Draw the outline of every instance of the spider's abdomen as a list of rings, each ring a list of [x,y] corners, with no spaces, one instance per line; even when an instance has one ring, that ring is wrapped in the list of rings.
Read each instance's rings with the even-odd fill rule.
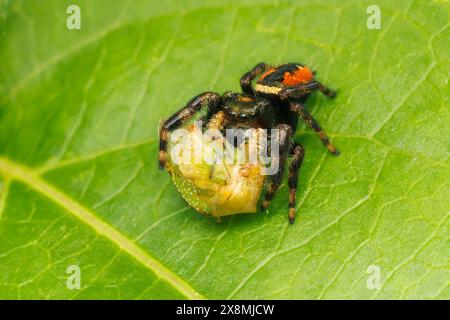
[[[293,86],[301,84],[305,84],[311,82],[313,78],[313,73],[309,68],[302,66],[298,66],[297,69],[291,72],[286,72],[284,73],[282,83],[285,85],[289,86]]]
[[[293,86],[308,83],[312,81],[314,76],[312,71],[307,67],[300,64],[292,63],[272,68],[263,73],[257,81],[257,84],[268,86]]]
[[[271,68],[262,74],[257,81],[254,89],[258,93],[265,95],[274,96],[278,95],[283,88],[295,86],[308,83],[312,81],[314,76],[313,72],[307,67],[297,63],[291,63]]]

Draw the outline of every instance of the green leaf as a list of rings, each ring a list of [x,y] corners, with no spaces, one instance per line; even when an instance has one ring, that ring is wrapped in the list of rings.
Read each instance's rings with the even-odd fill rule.
[[[376,1],[381,10],[381,30],[366,28],[367,10],[372,1],[124,1],[0,1],[0,8],[0,298],[127,298],[244,298],[255,299],[282,298],[294,299],[319,298],[449,298],[449,235],[450,181],[449,44],[448,1]],[[284,183],[267,213],[234,216],[219,224],[187,207],[166,173],[157,169],[157,128],[159,120],[172,114],[194,95],[204,91],[239,90],[239,76],[261,60],[269,63],[302,62],[316,70],[318,79],[340,92],[334,101],[315,94],[306,105],[342,152],[338,158],[329,155],[312,132],[301,125],[295,138],[307,148],[299,180],[298,220],[292,226],[287,223],[287,189]],[[81,9],[81,30],[66,29],[67,6],[76,3]],[[73,275],[67,269],[74,265],[80,267],[80,289],[71,289],[66,285]],[[373,279],[369,266],[379,266],[382,287],[375,290],[366,284]]]

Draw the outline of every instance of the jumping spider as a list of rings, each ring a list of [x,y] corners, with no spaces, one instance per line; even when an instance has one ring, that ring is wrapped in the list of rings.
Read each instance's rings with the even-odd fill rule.
[[[267,209],[281,183],[286,159],[291,156],[288,179],[289,195],[289,221],[293,224],[295,217],[295,203],[298,173],[304,159],[304,147],[293,140],[299,116],[311,128],[315,131],[330,153],[338,155],[338,151],[330,142],[327,136],[313,117],[309,114],[304,105],[311,92],[318,90],[328,97],[334,98],[337,93],[314,79],[315,72],[300,63],[290,63],[274,67],[269,66],[265,63],[260,63],[241,77],[240,82],[243,93],[226,92],[222,95],[212,92],[205,92],[195,97],[184,107],[162,123],[160,130],[159,165],[161,169],[167,168],[181,193],[190,205],[200,212],[218,217],[243,212],[256,212],[256,203],[259,198],[264,180],[268,180],[268,187],[261,205],[262,209]],[[169,132],[182,126],[206,107],[206,114],[202,119],[206,121],[209,128],[213,127],[223,131],[229,128],[246,128],[279,129],[280,145],[278,156],[280,169],[274,174],[261,178],[258,169],[252,174],[244,170],[230,176],[230,167],[225,168],[228,173],[214,181],[210,173],[214,168],[208,167],[209,173],[197,172],[190,169],[189,174],[184,171],[179,171],[174,178],[175,167],[171,163],[168,148]],[[241,178],[245,180],[245,187],[238,190],[225,189]],[[257,78],[255,86],[251,83]]]

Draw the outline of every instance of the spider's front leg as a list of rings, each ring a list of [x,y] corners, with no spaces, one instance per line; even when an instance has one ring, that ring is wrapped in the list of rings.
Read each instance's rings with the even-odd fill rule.
[[[243,92],[247,94],[253,95],[254,93],[252,86],[252,82],[258,75],[267,70],[269,66],[265,63],[259,63],[253,68],[248,72],[243,75],[240,80],[240,84]]]
[[[276,193],[280,185],[283,176],[285,164],[288,154],[292,133],[292,129],[289,125],[285,124],[280,124],[276,127],[278,134],[278,141],[279,147],[278,154],[274,156],[278,159],[278,168],[277,172],[272,175],[268,177],[270,183],[267,191],[265,194],[265,198],[261,205],[262,209],[267,209],[269,206],[272,199]],[[271,156],[273,159],[274,155],[272,153]]]
[[[317,81],[312,82],[282,89],[279,93],[280,98],[283,99],[293,98],[297,99],[313,91],[318,90],[326,96],[333,99],[336,95],[336,91],[332,90],[324,85]]]
[[[169,132],[179,127],[189,120],[193,118],[202,108],[202,107],[207,106],[209,110],[208,113],[214,110],[218,105],[220,100],[220,96],[214,92],[205,92],[190,100],[187,105],[178,111],[169,118],[161,125],[159,133],[159,154],[158,158],[159,162],[159,167],[162,171],[166,165],[167,159],[167,145],[169,136]]]
[[[303,104],[297,101],[293,100],[289,100],[289,104],[290,110],[298,114],[302,118],[306,125],[315,131],[318,135],[322,142],[327,148],[329,152],[335,155],[339,155],[339,151],[335,147],[333,144],[331,144],[328,137],[318,123],[309,113],[305,108]]]

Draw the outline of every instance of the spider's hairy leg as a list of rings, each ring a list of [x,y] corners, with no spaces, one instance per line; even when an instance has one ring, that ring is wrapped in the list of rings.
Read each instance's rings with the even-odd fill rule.
[[[291,151],[292,158],[291,163],[289,167],[288,184],[289,188],[289,216],[288,214],[289,221],[292,225],[294,223],[296,212],[295,205],[297,185],[298,177],[298,173],[301,166],[303,162],[304,154],[305,152],[303,147],[299,144],[295,143]]]
[[[226,116],[224,111],[219,111],[217,112],[212,114],[211,117],[206,116],[203,120],[206,121],[206,128],[209,132],[208,133],[213,140],[219,139],[224,136],[223,135],[224,129],[227,124],[228,124],[228,120]]]
[[[335,98],[337,94],[337,92],[336,91],[329,88],[321,83],[317,81],[314,81],[319,84],[318,89],[321,93],[330,98]]]
[[[253,95],[254,93],[252,86],[252,82],[258,75],[267,70],[269,66],[265,63],[261,62],[262,63],[259,63],[249,71],[242,76],[240,80],[240,83],[242,90],[244,93]]]
[[[159,154],[158,158],[159,162],[159,167],[161,170],[165,167],[167,160],[167,145],[169,136],[169,132],[172,131],[181,126],[186,122],[194,117],[202,108],[206,106],[210,111],[216,109],[220,101],[220,97],[217,93],[213,92],[205,92],[190,100],[185,107],[184,107],[171,116],[171,117],[164,121],[160,128],[159,135]]]
[[[291,139],[292,133],[292,129],[289,125],[285,124],[279,124],[276,128],[279,134],[278,138],[279,146],[279,151],[277,155],[271,155],[271,157],[278,157],[278,169],[276,173],[268,177],[269,182],[269,186],[265,196],[264,200],[261,205],[262,209],[267,209],[269,206],[272,199],[276,193],[280,185],[283,176],[285,163],[288,156],[289,147]]]
[[[302,84],[284,88],[279,93],[280,98],[284,100],[288,99],[289,98],[297,99],[302,97],[314,91],[319,89],[320,85],[318,82],[314,81],[306,84]]]
[[[336,96],[336,92],[330,89],[319,82],[315,81],[308,83],[285,88],[280,91],[279,95],[281,99],[295,98],[297,99],[313,91],[318,90],[328,97],[333,98]]]
[[[203,120],[207,120],[207,124],[206,125],[207,129],[216,130],[222,131],[228,122],[228,121],[224,112],[225,111],[219,111],[216,113],[212,114],[208,121],[207,117]]]
[[[318,135],[322,142],[327,148],[329,152],[335,155],[339,155],[339,151],[335,147],[334,145],[330,143],[329,139],[325,132],[322,129],[318,123],[309,113],[305,108],[304,105],[299,102],[294,100],[289,101],[290,110],[298,114],[302,118],[306,125],[315,131]]]

